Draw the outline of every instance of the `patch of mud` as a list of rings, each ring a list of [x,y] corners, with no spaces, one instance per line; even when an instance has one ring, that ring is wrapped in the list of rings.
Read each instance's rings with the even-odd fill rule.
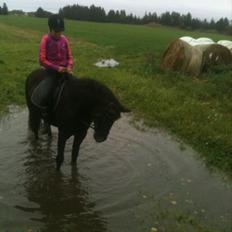
[[[4,231],[25,231],[29,229],[49,232],[54,231],[78,231],[85,232],[89,231],[102,232],[112,232],[173,231],[195,231],[207,229],[230,232],[232,228],[232,183],[223,181],[221,176],[211,172],[207,169],[202,161],[196,159],[196,153],[187,145],[182,150],[180,144],[165,132],[140,131],[130,125],[129,118],[124,117],[115,123],[107,141],[100,144],[94,142],[92,129],[88,134],[81,147],[80,154],[76,168],[70,166],[72,143],[72,139],[68,140],[65,152],[65,162],[60,173],[55,171],[55,160],[57,145],[57,129],[53,127],[53,139],[49,140],[46,136],[41,136],[40,141],[35,141],[27,129],[27,111],[18,111],[13,108],[10,115],[1,120],[0,128],[0,228]]]

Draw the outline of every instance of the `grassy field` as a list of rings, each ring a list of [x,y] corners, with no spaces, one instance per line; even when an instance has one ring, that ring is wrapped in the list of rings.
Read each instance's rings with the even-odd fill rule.
[[[66,35],[70,38],[75,64],[75,75],[80,76],[88,76],[100,80],[110,87],[125,105],[131,109],[136,117],[143,118],[147,125],[152,126],[165,127],[187,143],[192,145],[202,156],[211,167],[216,167],[232,175],[232,142],[231,138],[232,132],[232,73],[228,68],[221,72],[204,75],[195,80],[180,74],[160,71],[159,66],[160,59],[164,50],[171,41],[181,36],[187,35],[195,37],[210,37],[215,40],[232,38],[223,35],[194,32],[189,32],[171,28],[113,24],[66,21]],[[28,73],[38,67],[38,49],[41,36],[48,31],[46,19],[10,16],[0,16],[0,45],[1,49],[0,56],[0,111],[4,112],[8,104],[24,104],[24,81]],[[119,67],[111,69],[99,69],[92,64],[101,58],[113,58],[121,62]]]

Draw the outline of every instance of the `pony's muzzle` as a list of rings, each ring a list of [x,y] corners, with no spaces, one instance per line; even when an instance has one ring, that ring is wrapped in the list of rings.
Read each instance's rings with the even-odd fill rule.
[[[94,133],[94,138],[96,142],[101,143],[99,142],[104,142],[107,138],[107,136],[97,135],[99,134]]]

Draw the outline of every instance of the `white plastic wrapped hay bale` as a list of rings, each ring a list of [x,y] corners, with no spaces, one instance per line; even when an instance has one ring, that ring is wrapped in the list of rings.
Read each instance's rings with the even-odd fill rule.
[[[192,47],[191,57],[190,61],[186,70],[186,73],[192,76],[197,76],[201,74],[202,70],[202,64],[203,54],[201,50],[195,47]]]
[[[203,37],[196,39],[193,38],[189,36],[185,36],[180,38],[181,40],[186,42],[187,43],[192,46],[206,45],[210,45],[215,43],[212,39],[204,37]]]
[[[222,45],[218,44],[211,44],[203,53],[203,71],[207,71],[209,69],[213,66],[222,64],[223,65],[228,65],[232,64],[232,55],[229,49],[226,47]]]
[[[199,38],[195,40],[195,44],[193,46],[197,47],[199,49],[203,52],[207,49],[208,49],[208,47],[215,43],[212,39],[204,37],[200,37],[202,38]]]
[[[232,41],[226,40],[221,40],[216,43],[219,44],[223,46],[228,48],[232,54]]]
[[[197,44],[193,47],[195,47],[203,52],[207,50],[212,44]]]
[[[198,49],[192,46],[188,43],[181,39],[177,39],[170,44],[164,53],[162,58],[161,61],[161,68],[164,70],[169,70],[178,71],[186,74],[192,76],[197,76],[201,73],[202,61],[202,52]]]
[[[196,42],[200,44],[214,44],[215,43],[212,39],[204,37],[203,37],[196,39]]]
[[[189,36],[184,36],[179,39],[187,43],[192,46],[192,43],[196,42],[195,41],[195,39]]]

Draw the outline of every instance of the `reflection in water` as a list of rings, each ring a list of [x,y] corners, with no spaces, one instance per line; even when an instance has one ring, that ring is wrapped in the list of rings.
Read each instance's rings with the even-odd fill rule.
[[[82,176],[81,178],[76,167],[70,167],[71,175],[67,176],[55,170],[54,152],[51,148],[51,141],[35,141],[30,138],[26,154],[27,154],[24,162],[25,170],[24,185],[26,194],[29,201],[38,204],[37,208],[24,207],[23,205],[17,205],[16,207],[21,210],[28,212],[34,212],[39,211],[41,215],[40,217],[34,217],[30,219],[41,222],[42,226],[39,230],[44,232],[61,231],[87,231],[102,232],[106,231],[105,223],[99,212],[94,211],[95,204],[88,201],[88,193],[86,189],[82,188],[81,183]]]
[[[31,137],[27,138],[27,111],[22,111],[11,115],[4,120],[0,120],[0,232],[4,231],[15,232],[21,231],[46,232],[105,232],[140,232],[151,231],[152,226],[161,232],[170,231],[219,231],[232,232],[232,216],[232,182],[223,180],[219,175],[210,173],[200,161],[196,160],[196,154],[188,147],[180,150],[180,145],[165,133],[147,131],[142,132],[129,125],[128,120],[125,116],[115,123],[106,142],[98,144],[94,143],[91,130],[82,144],[77,167],[72,169],[70,163],[71,157],[72,141],[68,141],[65,153],[65,162],[61,173],[55,171],[55,162],[57,133],[54,133],[54,139],[50,140],[45,136],[41,136],[40,140],[36,141]]]

